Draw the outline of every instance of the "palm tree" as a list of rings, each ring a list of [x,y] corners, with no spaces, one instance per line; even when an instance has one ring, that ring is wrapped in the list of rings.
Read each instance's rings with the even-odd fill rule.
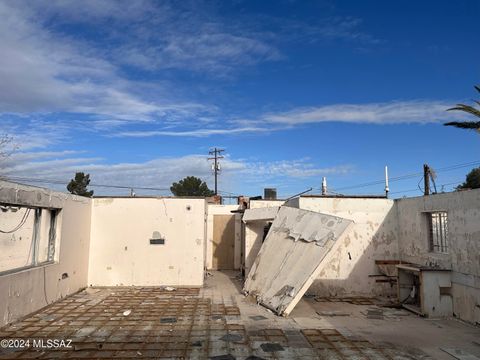
[[[469,121],[459,122],[453,121],[455,122],[450,122],[443,124],[446,126],[453,126],[458,128],[475,130],[480,132],[480,121],[474,122],[476,121]],[[446,110],[449,111],[453,110],[462,111],[468,113],[480,118],[480,110],[472,106],[463,104],[457,104],[456,106]],[[476,90],[480,93],[480,86],[474,86]],[[480,101],[473,101],[477,104],[480,105]]]

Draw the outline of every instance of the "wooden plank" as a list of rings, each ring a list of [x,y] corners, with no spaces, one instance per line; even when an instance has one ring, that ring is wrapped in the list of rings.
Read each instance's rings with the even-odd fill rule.
[[[234,257],[235,235],[235,215],[214,215],[213,220],[213,252],[212,265],[213,269],[222,270],[229,270],[234,269]]]

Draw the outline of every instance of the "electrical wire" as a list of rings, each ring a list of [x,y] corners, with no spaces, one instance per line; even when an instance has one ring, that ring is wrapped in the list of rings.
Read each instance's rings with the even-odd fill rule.
[[[31,183],[35,183],[54,184],[64,185],[68,184],[68,181],[53,179],[29,178],[25,177],[11,176],[2,176],[0,179],[4,179],[8,181],[23,181]],[[171,189],[167,188],[143,187],[135,186],[113,185],[91,183],[89,186],[92,187],[116,188],[119,189],[132,189],[132,188],[140,190],[166,191]]]
[[[424,192],[422,190],[417,188],[418,189],[410,189],[401,191],[389,192],[389,195],[401,193],[404,193],[418,191]],[[456,185],[461,183],[464,181],[460,180],[462,181],[458,181],[449,183],[441,184],[440,186],[442,187],[452,185]]]
[[[0,229],[0,233],[7,234],[13,233],[17,231],[25,224],[28,217],[30,213],[31,208],[27,208],[29,209],[26,209],[24,214],[20,222],[14,229],[6,231]]]
[[[367,187],[375,185],[384,184],[386,179],[381,179],[383,180],[378,180],[359,184],[337,188],[335,188],[335,191],[354,189],[362,187]],[[480,161],[474,161],[472,162],[452,165],[441,168],[434,170],[438,173],[439,172],[449,171],[480,164]],[[414,178],[418,176],[423,176],[423,172],[419,172],[415,173],[407,174],[389,178],[389,182],[393,182],[403,180]],[[315,189],[321,190],[321,186]]]

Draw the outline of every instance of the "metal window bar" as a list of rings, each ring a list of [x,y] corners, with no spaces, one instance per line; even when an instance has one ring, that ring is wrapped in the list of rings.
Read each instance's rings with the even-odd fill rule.
[[[430,236],[430,248],[432,252],[448,253],[447,239],[448,238],[447,213],[445,212],[433,212],[428,214],[428,221]]]
[[[48,260],[46,261],[53,262],[54,260],[55,254],[56,236],[57,228],[56,230],[57,220],[58,210],[54,209],[51,210],[50,225],[49,231],[48,252]]]

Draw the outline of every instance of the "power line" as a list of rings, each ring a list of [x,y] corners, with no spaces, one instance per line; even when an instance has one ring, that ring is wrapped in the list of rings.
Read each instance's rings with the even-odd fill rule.
[[[9,176],[1,176],[0,179],[3,179],[13,181],[23,181],[31,183],[35,183],[54,184],[64,185],[68,184],[68,181],[52,179],[29,178],[25,177]],[[121,189],[132,189],[132,188],[140,190],[165,191],[170,190],[169,188],[161,188],[147,187],[129,186],[117,185],[97,184],[89,184],[89,186],[94,187],[114,188]]]
[[[218,159],[225,158],[219,154],[222,154],[220,153],[226,151],[223,149],[219,149],[215,147],[213,150],[209,151],[209,155],[213,155],[215,156],[207,159],[208,160],[214,160],[213,166],[215,181],[215,195],[218,195],[217,186],[217,181],[218,173],[220,170],[220,166],[218,162]]]
[[[435,173],[454,170],[474,165],[480,164],[480,161],[474,161],[474,162],[452,165],[446,167],[435,169]],[[384,183],[385,179],[380,180],[349,186],[339,188],[335,188],[335,191],[339,191],[343,190],[354,189],[362,187],[367,187]],[[423,172],[418,172],[416,173],[407,174],[389,178],[389,182],[404,180],[414,178],[418,176],[423,176]],[[321,189],[320,187],[315,189]]]
[[[420,191],[421,192],[422,190],[418,188],[414,189],[412,189],[400,191],[391,192],[390,194],[405,193],[409,192]],[[458,181],[449,183],[442,184],[439,186],[443,187],[451,185],[454,185],[459,184],[463,182],[463,180]]]

